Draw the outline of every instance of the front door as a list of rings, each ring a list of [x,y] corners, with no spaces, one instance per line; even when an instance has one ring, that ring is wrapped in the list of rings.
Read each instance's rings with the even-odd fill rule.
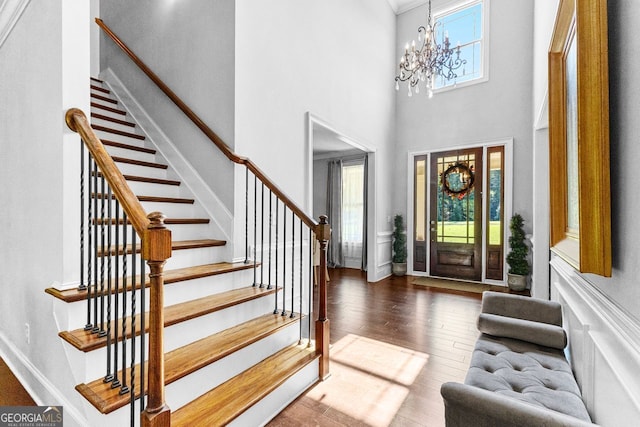
[[[478,281],[482,280],[482,203],[483,173],[482,148],[470,148],[431,154],[430,195],[430,217],[429,224],[430,246],[430,275]]]

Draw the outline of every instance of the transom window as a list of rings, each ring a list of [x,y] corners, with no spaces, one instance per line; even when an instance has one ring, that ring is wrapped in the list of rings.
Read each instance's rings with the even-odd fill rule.
[[[457,77],[453,79],[447,79],[442,76],[436,76],[434,83],[434,89],[439,89],[483,78],[485,65],[484,44],[485,35],[484,22],[484,0],[470,1],[461,6],[444,12],[434,14],[436,34],[436,40],[443,40],[448,36],[452,47],[460,46],[460,58],[466,60],[466,64],[456,71]]]

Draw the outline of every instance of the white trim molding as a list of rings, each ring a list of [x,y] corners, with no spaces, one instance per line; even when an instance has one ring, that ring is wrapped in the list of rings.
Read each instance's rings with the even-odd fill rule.
[[[640,368],[640,322],[621,308],[560,257],[552,254],[551,265],[551,299],[560,302],[563,308],[563,321],[569,340],[567,351],[572,367],[582,391],[583,398],[593,420],[600,425],[629,425],[629,420],[640,419],[640,377],[636,374]]]
[[[4,43],[20,18],[22,14],[30,2],[30,0],[3,0],[0,4],[0,49]]]

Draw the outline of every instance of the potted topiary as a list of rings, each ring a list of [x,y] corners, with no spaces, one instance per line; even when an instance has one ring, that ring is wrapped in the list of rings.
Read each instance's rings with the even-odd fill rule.
[[[394,275],[399,276],[405,275],[407,271],[407,257],[406,238],[403,220],[403,217],[400,213],[394,216],[394,230],[392,235],[393,241],[392,271]]]
[[[525,242],[525,234],[523,228],[524,221],[521,215],[515,214],[511,217],[510,227],[511,235],[509,239],[510,252],[507,256],[506,260],[509,266],[508,277],[508,285],[511,290],[518,291],[523,291],[526,287],[527,281],[527,277],[530,271],[530,267],[527,259],[528,247]]]

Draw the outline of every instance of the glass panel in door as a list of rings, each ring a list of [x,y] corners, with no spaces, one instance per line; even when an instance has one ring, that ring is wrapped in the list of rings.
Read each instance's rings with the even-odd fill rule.
[[[430,235],[430,275],[479,281],[482,277],[482,184],[483,177],[482,166],[482,148],[473,148],[431,154],[431,167],[430,186],[431,190]]]

